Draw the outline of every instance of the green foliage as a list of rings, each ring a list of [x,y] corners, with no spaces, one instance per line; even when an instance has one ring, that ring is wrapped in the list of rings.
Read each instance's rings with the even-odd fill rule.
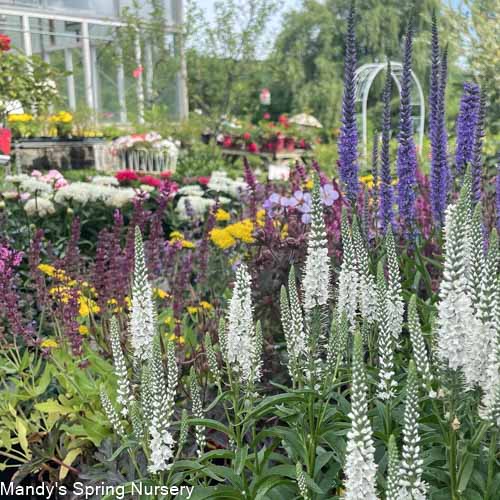
[[[25,112],[36,111],[39,115],[47,112],[49,106],[58,102],[58,97],[55,85],[55,80],[60,74],[37,56],[29,57],[12,51],[0,53],[0,94],[2,98],[0,105],[0,121],[4,122],[9,111],[9,102],[18,100]]]

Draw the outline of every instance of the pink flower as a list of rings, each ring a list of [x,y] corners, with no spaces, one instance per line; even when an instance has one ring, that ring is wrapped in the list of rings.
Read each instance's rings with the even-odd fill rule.
[[[160,175],[161,178],[166,179],[170,178],[172,176],[172,172],[168,170],[167,171],[161,172]]]
[[[139,178],[140,182],[147,185],[157,188],[161,186],[161,180],[155,177],[148,175]]]
[[[264,112],[263,119],[265,120],[269,120],[271,117],[270,113],[266,112],[265,114]]]
[[[252,153],[254,153],[258,152],[258,148],[259,149],[256,143],[252,142],[247,146],[247,150]]]
[[[139,78],[142,73],[143,73],[144,69],[142,65],[139,65],[138,67],[134,69],[132,74],[135,79]]]
[[[136,172],[129,170],[121,170],[123,171],[118,171],[115,175],[116,178],[120,183],[125,182],[135,181],[139,178]]]
[[[249,132],[245,132],[243,135],[243,139],[247,141],[251,138],[251,134]]]
[[[26,201],[27,200],[31,197],[30,193],[26,192],[22,193],[21,192],[20,198],[22,201]]]
[[[232,146],[232,139],[230,137],[226,137],[223,142],[223,147],[228,148]]]
[[[210,177],[201,176],[197,178],[198,182],[199,183],[203,185],[208,185],[208,184],[210,181]]]
[[[55,189],[59,189],[68,185],[69,184],[67,180],[63,178],[58,178],[60,179],[57,179],[54,185]]]
[[[37,178],[38,178],[42,176],[42,172],[41,172],[38,170],[34,170],[31,172],[31,176]]]

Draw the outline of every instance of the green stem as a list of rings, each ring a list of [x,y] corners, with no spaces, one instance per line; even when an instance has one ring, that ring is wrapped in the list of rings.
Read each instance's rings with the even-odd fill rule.
[[[497,445],[498,435],[498,430],[495,429],[491,434],[491,438],[490,442],[489,451],[488,470],[486,488],[486,499],[489,499],[493,500],[494,497],[491,491],[490,492],[495,474],[496,464]]]

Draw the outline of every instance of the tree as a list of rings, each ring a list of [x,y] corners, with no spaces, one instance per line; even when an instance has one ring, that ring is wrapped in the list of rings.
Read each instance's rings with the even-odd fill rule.
[[[216,0],[214,4],[213,19],[209,21],[205,19],[196,3],[189,4],[188,13],[188,22],[192,27],[188,33],[187,54],[190,102],[193,108],[201,108],[205,113],[219,117],[225,114],[248,114],[254,110],[258,102],[257,96],[262,78],[261,73],[265,65],[263,60],[266,53],[266,28],[271,17],[276,11],[276,0]]]
[[[283,29],[277,39],[273,56],[273,66],[276,70],[273,93],[282,95],[292,110],[301,111],[308,107],[327,127],[339,122],[342,85],[344,40],[350,0],[304,0],[301,10],[292,10],[284,16]],[[432,10],[440,5],[440,0],[424,0],[417,2],[394,0],[357,0],[356,5],[358,14],[356,39],[358,48],[358,59],[360,64],[370,62],[385,62],[386,58],[400,61],[402,57],[401,43],[408,17],[412,12],[415,25],[414,70],[424,85],[428,80],[428,71],[430,52],[430,27]],[[382,77],[373,90],[374,100],[381,93]]]
[[[498,19],[500,15],[500,5],[497,0],[463,0],[456,10],[451,8],[449,12],[458,41],[465,50],[465,57],[466,69],[469,73],[471,78],[483,88],[486,93],[488,104],[489,127],[493,126],[498,117],[500,109],[499,101],[500,97],[500,57]]]

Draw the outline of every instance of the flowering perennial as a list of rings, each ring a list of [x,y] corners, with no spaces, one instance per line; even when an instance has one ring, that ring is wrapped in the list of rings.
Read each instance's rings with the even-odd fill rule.
[[[422,481],[423,464],[423,460],[421,456],[420,439],[418,432],[419,407],[418,394],[418,382],[416,368],[413,359],[409,365],[407,383],[403,430],[403,443],[402,458],[399,469],[399,487],[398,500],[425,500],[427,497],[427,484]]]
[[[150,358],[156,329],[156,322],[153,304],[153,295],[152,288],[148,280],[142,236],[138,227],[135,228],[135,263],[132,290],[132,306],[130,316],[130,327],[131,341],[135,356],[141,360],[146,360]]]
[[[320,194],[319,178],[316,175],[312,196],[312,221],[311,228],[308,240],[308,244],[304,275],[302,283],[304,295],[304,307],[306,311],[310,311],[317,306],[323,306],[327,304],[330,296],[330,280],[331,274],[326,235],[326,231]]]
[[[410,20],[406,34],[403,63],[401,86],[400,125],[398,140],[397,161],[398,187],[398,196],[399,216],[403,231],[406,236],[412,240],[415,236],[415,207],[416,195],[415,191],[417,166],[416,149],[413,138],[411,95],[411,87],[412,43],[413,31]]]
[[[381,233],[384,234],[388,226],[394,227],[394,215],[393,211],[394,199],[390,160],[391,117],[391,108],[390,104],[392,89],[392,79],[390,62],[388,62],[386,77],[382,99],[383,103],[382,134],[381,157],[381,170],[380,175],[381,179],[380,192],[380,202],[378,215]]]
[[[236,279],[227,317],[226,350],[227,363],[232,366],[238,374],[242,383],[250,383],[258,379],[260,375],[259,364],[255,365],[255,357],[258,348],[254,323],[253,318],[253,310],[251,296],[251,278],[245,265],[241,263],[236,272]]]
[[[346,39],[346,47],[344,63],[344,91],[342,105],[342,125],[340,130],[339,143],[339,162],[340,176],[349,199],[354,205],[359,191],[358,170],[358,135],[356,122],[355,105],[355,81],[356,59],[355,16],[354,2],[351,3],[348,20],[348,25]]]
[[[379,265],[378,278],[378,306],[377,310],[378,330],[378,341],[377,345],[379,360],[379,381],[377,391],[377,396],[381,399],[388,400],[394,397],[397,384],[395,378],[394,355],[394,346],[395,340],[392,334],[389,313],[387,290],[383,267]]]
[[[371,425],[368,416],[368,406],[367,393],[368,389],[364,367],[362,341],[360,333],[355,333],[354,338],[354,345],[352,363],[351,411],[349,415],[351,422],[351,427],[347,436],[347,456],[345,466],[346,481],[345,486],[345,500],[377,500],[376,485],[376,474],[377,468],[374,456],[375,450],[373,442]]]
[[[120,336],[117,318],[112,316],[110,323],[110,336],[114,365],[115,373],[117,380],[117,403],[122,407],[120,412],[125,418],[129,411],[128,406],[132,399],[130,385],[128,377],[127,368],[120,341]]]

